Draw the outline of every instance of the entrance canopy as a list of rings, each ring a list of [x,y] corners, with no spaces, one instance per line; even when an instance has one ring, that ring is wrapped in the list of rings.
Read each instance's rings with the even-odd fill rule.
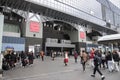
[[[46,47],[58,47],[63,48],[61,47],[68,48],[75,48],[75,45],[73,44],[66,44],[54,43],[46,43]]]
[[[107,35],[102,37],[98,39],[98,42],[101,42],[99,43],[104,42],[119,42],[120,40],[120,34],[114,34],[112,35]]]

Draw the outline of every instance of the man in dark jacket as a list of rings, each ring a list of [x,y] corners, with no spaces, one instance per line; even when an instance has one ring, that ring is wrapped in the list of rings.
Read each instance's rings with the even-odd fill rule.
[[[99,69],[99,65],[101,64],[101,60],[98,55],[99,54],[99,50],[97,50],[95,51],[94,62],[94,70],[92,75],[90,76],[95,77],[96,71],[101,75],[102,80],[106,79],[105,78],[104,76]]]
[[[114,67],[116,71],[119,71],[118,63],[119,61],[119,56],[117,52],[115,50],[113,53],[113,59],[115,63],[114,62]]]
[[[25,60],[27,56],[25,52],[22,51],[20,55],[22,64],[23,67],[27,66],[26,65]]]

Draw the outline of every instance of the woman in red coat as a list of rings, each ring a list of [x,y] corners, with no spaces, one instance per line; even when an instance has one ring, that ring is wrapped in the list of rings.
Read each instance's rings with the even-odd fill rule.
[[[67,66],[68,60],[68,52],[66,50],[65,54],[64,59],[65,66]]]
[[[92,67],[94,67],[94,62],[93,62],[95,49],[93,47],[90,53],[90,62]]]

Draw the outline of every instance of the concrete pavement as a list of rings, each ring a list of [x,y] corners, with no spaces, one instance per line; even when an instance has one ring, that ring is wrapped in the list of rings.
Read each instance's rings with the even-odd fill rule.
[[[80,63],[80,59],[78,59],[78,63],[76,63],[74,62],[74,58],[72,57],[70,57],[68,66],[64,66],[63,59],[62,57],[58,57],[54,60],[56,61],[52,61],[50,57],[45,57],[45,59],[43,62],[41,59],[37,59],[35,60],[33,65],[32,66],[28,66],[24,68],[19,66],[18,66],[14,69],[12,70],[4,71],[3,77],[4,75],[4,80],[99,80],[101,79],[99,75],[100,74],[96,74],[96,77],[94,78],[89,75],[91,75],[93,71],[91,67],[88,65],[87,64],[86,71],[84,72],[82,71],[82,67]],[[102,71],[106,78],[105,80],[119,80],[120,73],[118,72],[109,73],[107,69],[106,70],[102,70]]]

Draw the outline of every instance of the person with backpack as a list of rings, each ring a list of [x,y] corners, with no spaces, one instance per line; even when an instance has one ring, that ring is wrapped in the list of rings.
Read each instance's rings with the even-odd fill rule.
[[[96,71],[101,75],[101,79],[104,80],[105,78],[105,77],[99,69],[99,65],[101,64],[101,60],[98,55],[99,54],[99,50],[96,50],[95,52],[94,61],[93,59],[94,63],[94,67],[93,74],[90,76],[95,77]]]

